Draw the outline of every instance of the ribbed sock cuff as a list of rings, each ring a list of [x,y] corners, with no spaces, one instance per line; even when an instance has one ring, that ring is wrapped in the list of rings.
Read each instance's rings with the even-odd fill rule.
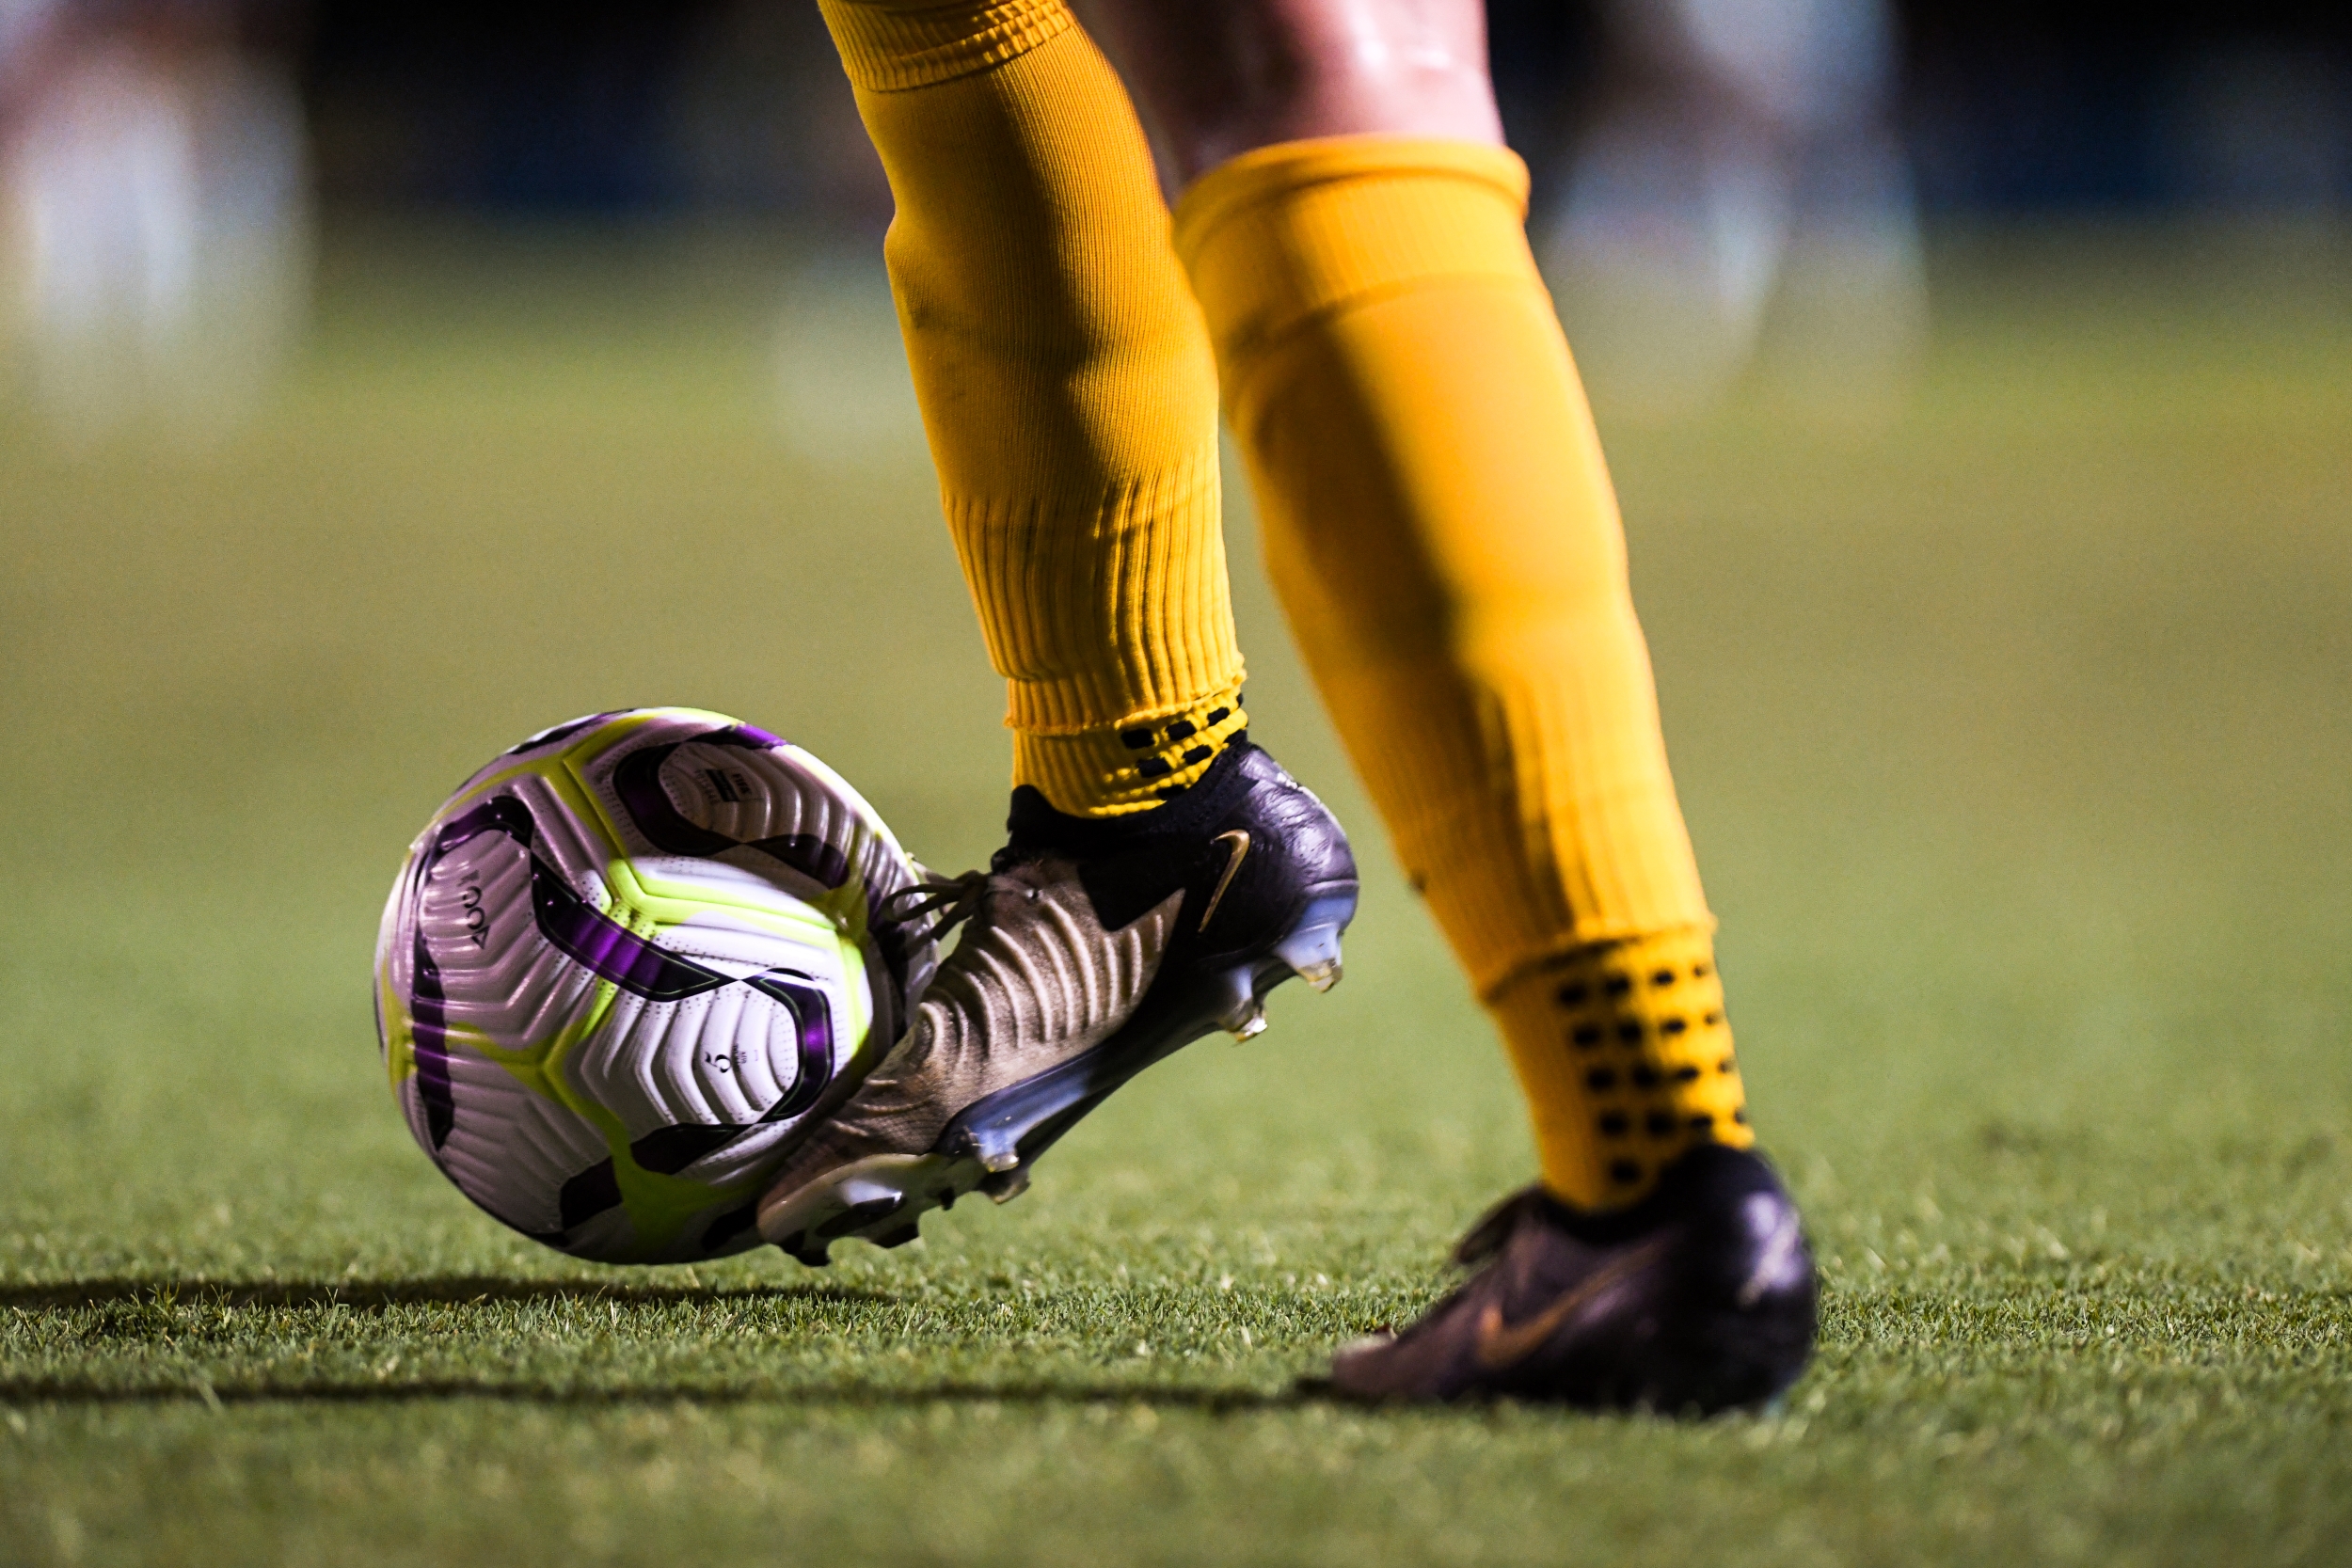
[[[1050,40],[1076,24],[1062,0],[818,0],[850,82],[869,93],[911,90],[993,69]]]
[[[1226,746],[1246,736],[1248,718],[1237,688],[1197,702],[1179,713],[1056,736],[1015,732],[1014,783],[1035,786],[1059,812],[1077,816],[1117,816],[1156,807],[1197,783]]]
[[[1192,461],[1148,478],[1115,485],[1090,514],[1074,517],[1047,501],[989,505],[949,495],[945,508],[993,663],[1008,679],[1008,725],[1023,734],[1065,736],[1174,717],[1242,684],[1244,670],[1233,623],[1223,541],[1216,451],[1208,445]]]
[[[1178,718],[1242,679],[1224,569],[1214,372],[1193,302],[1167,243],[1167,219],[1141,131],[1118,79],[1058,0],[820,0],[899,203],[888,247],[892,279],[941,483],[943,505],[993,666],[1008,680],[1008,721],[1030,751],[1064,759],[1056,790],[1085,803],[1109,766],[1117,730]]]

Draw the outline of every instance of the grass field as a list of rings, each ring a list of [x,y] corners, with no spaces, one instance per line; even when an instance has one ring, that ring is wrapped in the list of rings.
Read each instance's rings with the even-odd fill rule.
[[[1531,1164],[1509,1079],[1318,716],[1259,573],[1245,503],[1232,515],[1255,728],[1356,827],[1371,883],[1338,991],[1279,995],[1260,1043],[1206,1042],[1150,1075],[1063,1144],[1020,1204],[959,1208],[906,1251],[850,1249],[823,1275],[760,1254],[697,1271],[601,1270],[542,1251],[471,1212],[408,1142],[377,1067],[365,978],[379,903],[408,837],[455,780],[529,730],[592,708],[691,702],[783,729],[856,779],[927,860],[960,866],[987,853],[1002,816],[1001,707],[940,528],[883,297],[867,266],[737,237],[347,231],[329,251],[312,346],[265,420],[201,450],[124,435],[72,451],[16,405],[0,414],[6,939],[0,975],[0,1562],[1055,1563],[2324,1563],[2352,1551],[2352,239],[2099,232],[1940,245],[1936,346],[1909,409],[1876,425],[1819,421],[1757,396],[1696,427],[1621,428],[1604,409],[1684,796],[1708,876],[1757,1119],[1805,1206],[1829,1282],[1820,1359],[1778,1413],[1695,1426],[1513,1409],[1364,1414],[1287,1392],[1337,1338],[1412,1313],[1442,1286],[1441,1248]]]

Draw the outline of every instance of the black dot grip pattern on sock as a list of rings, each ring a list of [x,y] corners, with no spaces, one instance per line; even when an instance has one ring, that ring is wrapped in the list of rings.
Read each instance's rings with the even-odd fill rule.
[[[1058,810],[1076,816],[1112,816],[1149,808],[1184,792],[1226,748],[1247,736],[1247,718],[1239,689],[1218,693],[1172,717],[1063,736],[1016,735],[1016,783],[1036,785]]]
[[[1741,1148],[1751,1144],[1741,1085],[1708,938],[1703,930],[1684,930],[1574,950],[1524,975],[1495,1001],[1534,1107],[1548,1180],[1572,1202],[1609,1205],[1639,1198],[1665,1166],[1696,1143],[1712,1141]]]
[[[1551,1001],[1559,1016],[1556,1035],[1565,1051],[1600,1059],[1582,1078],[1595,1101],[1588,1111],[1613,1187],[1643,1187],[1655,1173],[1697,1140],[1745,1144],[1743,1098],[1723,1008],[1721,985],[1704,937],[1683,936],[1585,950],[1566,959],[1566,972],[1553,976]],[[1684,951],[1660,953],[1661,945]]]

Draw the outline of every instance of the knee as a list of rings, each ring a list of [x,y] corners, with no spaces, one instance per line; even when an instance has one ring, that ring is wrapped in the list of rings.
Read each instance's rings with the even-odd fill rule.
[[[1499,143],[1502,133],[1487,70],[1483,0],[1077,0],[1080,14],[1126,83],[1151,135],[1170,197],[1198,175],[1258,146],[1318,136],[1388,133]]]

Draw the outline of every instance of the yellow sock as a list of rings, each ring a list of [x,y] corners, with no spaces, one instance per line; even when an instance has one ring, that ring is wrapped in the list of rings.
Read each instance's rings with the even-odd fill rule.
[[[1246,723],[1221,532],[1215,367],[1200,314],[1169,243],[1168,221],[1144,138],[1121,85],[1060,0],[821,0],[898,204],[885,255],[950,526],[993,666],[1008,681],[1017,783],[1034,784],[1061,811],[1094,816],[1147,809],[1200,776],[1210,755]]]
[[[1572,1201],[1590,1208],[1625,1202],[1645,1192],[1661,1168],[1694,1142],[1708,1139],[1742,1148],[1753,1142],[1708,935],[1692,927],[1623,942],[1576,949],[1512,976],[1489,999],[1530,1104],[1548,1184]]]
[[[1113,727],[1091,728],[1073,735],[1041,735],[1015,731],[1015,783],[1032,784],[1063,811],[1094,816],[1118,815],[1159,804],[1197,780],[1226,744],[1245,736],[1248,720],[1237,686],[1200,700],[1172,716],[1132,718]]]
[[[1261,500],[1268,563],[1314,676],[1417,883],[1497,1020],[1532,1101],[1546,1181],[1568,1201],[1589,1206],[1629,1202],[1647,1189],[1663,1156],[1698,1135],[1748,1144],[1736,1072],[1681,1071],[1730,1059],[1718,998],[1667,1035],[1646,981],[1612,997],[1607,978],[1651,959],[1714,995],[1708,915],[1666,764],[1649,663],[1629,593],[1621,523],[1581,388],[1524,239],[1525,167],[1502,149],[1389,135],[1287,143],[1246,153],[1197,181],[1179,203],[1176,239],[1211,326],[1228,410]],[[1620,1056],[1591,1062],[1573,1037],[1590,1025],[1610,1037],[1636,1023],[1641,1037]],[[1650,1115],[1676,1119],[1679,1131],[1645,1143]],[[1588,999],[1569,1007],[1565,976],[1584,976]]]

